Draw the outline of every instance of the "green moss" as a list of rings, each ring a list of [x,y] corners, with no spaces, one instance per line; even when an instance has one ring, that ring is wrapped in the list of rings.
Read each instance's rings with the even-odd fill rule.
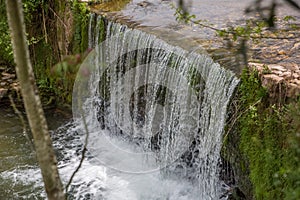
[[[74,0],[73,5],[74,25],[75,27],[72,45],[72,50],[74,54],[77,53],[81,53],[85,51],[88,47],[88,29],[89,13],[86,6],[83,4],[76,1],[75,2]]]
[[[241,84],[239,89],[243,115],[239,118],[240,140],[240,150],[248,160],[250,172],[250,179],[253,185],[255,199],[300,199],[300,168],[299,161],[300,143],[299,139],[300,121],[300,101],[282,105],[281,103],[275,104],[269,103],[275,101],[270,99],[266,90],[262,86],[257,72],[250,72],[247,68],[243,73],[241,79]]]
[[[10,36],[9,34],[7,20],[6,13],[5,2],[0,1],[0,47],[1,45],[0,52],[0,64],[11,65],[13,64],[13,53],[11,44],[10,40]]]
[[[99,44],[105,40],[106,38],[106,31],[105,18],[101,17],[101,18],[98,22],[98,24],[100,31],[98,40]]]
[[[85,4],[79,3],[77,1],[73,1],[73,4],[71,5],[73,21],[73,27],[68,27],[73,30],[73,37],[71,42],[68,47],[68,52],[65,53],[69,55],[60,55],[65,52],[61,52],[58,55],[58,60],[52,52],[56,52],[54,49],[43,55],[49,55],[51,61],[42,61],[46,67],[42,67],[42,65],[38,63],[35,67],[36,74],[40,74],[37,81],[42,95],[46,94],[46,97],[45,102],[49,102],[55,95],[55,99],[61,103],[65,103],[70,104],[72,100],[72,95],[73,85],[76,75],[78,67],[84,58],[87,54],[88,42],[88,27],[89,13]],[[68,12],[71,10],[66,8],[66,3],[61,3],[59,9],[63,12]],[[63,73],[55,73],[56,69],[63,65],[66,66],[62,72]],[[47,44],[45,44],[40,47],[43,48],[47,48]],[[38,59],[45,57],[39,55]],[[52,94],[54,95],[49,97],[48,94]],[[63,60],[59,60],[62,56]],[[50,49],[54,47],[51,45]],[[57,34],[62,34],[58,32]],[[58,48],[57,52],[59,52]]]

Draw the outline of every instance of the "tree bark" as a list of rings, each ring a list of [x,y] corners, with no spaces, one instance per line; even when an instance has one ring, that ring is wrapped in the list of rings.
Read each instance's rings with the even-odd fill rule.
[[[29,56],[28,48],[25,33],[25,29],[23,11],[21,0],[6,0],[7,12],[13,47],[15,63],[16,63],[16,71],[18,79],[20,83],[21,91],[27,116],[30,126],[33,135],[37,158],[41,170],[46,192],[49,200],[63,200],[65,197],[62,183],[59,176],[57,166],[57,162],[52,145],[47,125],[35,82],[34,76]]]

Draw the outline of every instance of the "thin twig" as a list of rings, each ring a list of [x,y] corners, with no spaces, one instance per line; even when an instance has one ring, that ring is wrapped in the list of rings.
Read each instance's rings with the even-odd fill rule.
[[[82,165],[85,158],[85,156],[87,149],[89,133],[87,124],[82,107],[80,105],[82,115],[82,119],[83,121],[84,127],[86,134],[85,141],[81,156],[81,160],[80,160],[79,164],[71,176],[66,186],[66,195],[67,197],[67,192],[70,185],[71,185],[72,181],[76,174],[78,172]]]
[[[224,138],[227,138],[228,135],[232,129],[239,118],[243,115],[254,106],[261,102],[262,98],[261,98],[253,104],[248,107],[247,109],[240,113],[240,115],[239,115],[235,118],[234,119],[231,124],[230,128],[229,128],[224,136]]]
[[[182,13],[183,10],[179,8],[176,9],[174,5],[172,4],[171,3],[171,8],[173,9],[175,8],[176,10],[174,15],[176,16],[176,15],[180,16],[184,18],[186,23],[196,24],[197,25],[201,27],[207,28],[217,32],[222,32],[228,34],[235,35],[241,38],[248,39],[248,38],[255,39],[272,39],[276,40],[289,39],[298,39],[298,37],[297,36],[293,37],[284,37],[276,36],[276,37],[259,34],[259,36],[254,35],[257,33],[250,33],[249,35],[245,35],[237,34],[237,31],[233,30],[223,29],[216,28],[212,26],[207,24],[201,23],[202,20],[194,20],[191,18],[195,18],[195,15],[185,18],[185,16],[185,15],[189,13],[185,13],[187,12]]]
[[[273,40],[281,39],[279,40],[284,39],[297,39],[300,37],[282,37],[278,36],[277,38],[277,36],[275,37],[262,35],[256,36],[252,35],[246,36],[248,35],[239,35],[239,37],[244,38],[248,38],[248,37],[252,39],[263,39],[261,38],[268,39],[275,39]],[[191,21],[192,23],[200,26],[206,28],[219,32],[221,31],[226,33],[227,34],[236,34],[236,32],[235,31],[231,31],[223,29],[219,29],[205,24],[201,23],[198,21],[197,21],[190,19],[190,23]]]
[[[59,16],[51,7],[49,7],[50,11],[54,12],[53,13],[59,20],[64,26],[67,30],[67,26]]]
[[[14,111],[18,116],[21,122],[22,126],[22,132],[25,138],[29,141],[31,150],[34,152],[34,148],[32,140],[30,139],[28,133],[27,134],[26,124],[24,118],[22,114],[18,109],[15,104],[13,99],[11,95],[9,95],[10,102],[12,107]]]
[[[200,21],[195,21],[191,19],[190,18],[190,22],[191,22],[202,27],[210,29],[216,31],[227,31],[225,32],[230,33],[229,31],[224,30],[213,27],[199,22]]]
[[[44,9],[42,9],[43,23],[44,32],[45,36],[45,42],[47,45],[48,41],[48,36],[46,26],[46,22],[45,18]]]
[[[199,25],[199,26],[210,29],[217,32],[223,32],[227,34],[231,34],[234,35],[238,33],[235,31],[230,31],[230,30],[215,28],[215,27],[199,22],[202,20],[197,20],[189,19],[189,23],[190,22],[193,24]],[[258,36],[253,35],[249,34],[251,35],[239,35],[239,37],[243,38],[260,39],[262,38],[267,39],[298,39],[298,37],[285,37],[275,36],[277,37],[263,35],[261,34]]]

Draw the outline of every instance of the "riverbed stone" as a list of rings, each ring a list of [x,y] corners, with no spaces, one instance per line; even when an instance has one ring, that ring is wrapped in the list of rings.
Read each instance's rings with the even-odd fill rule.
[[[298,73],[293,73],[292,75],[295,80],[299,79],[300,78],[300,74]]]
[[[0,66],[0,72],[4,71],[6,68],[5,66]]]
[[[277,65],[269,65],[270,70],[275,70],[283,72],[287,71],[283,66]]]
[[[14,71],[4,66],[1,66],[0,71],[0,100],[1,104],[7,102],[9,103],[8,95],[12,95],[13,98],[20,95],[20,87],[15,75]]]
[[[5,97],[8,91],[8,89],[2,88],[0,88],[0,101],[2,97],[3,99],[4,95]]]
[[[279,76],[287,78],[291,77],[292,74],[290,70],[285,72],[284,72]]]
[[[275,88],[278,88],[285,87],[287,91],[286,92],[286,96],[289,97],[293,98],[297,97],[300,93],[300,72],[299,67],[297,64],[293,63],[284,66],[276,64],[267,64],[250,62],[249,67],[254,70],[257,70],[260,76],[262,81],[262,85],[266,88],[267,88],[270,93],[275,93],[279,91]],[[283,85],[278,85],[281,84]]]
[[[291,50],[292,51],[300,50],[300,42],[296,42],[298,43],[295,43]]]

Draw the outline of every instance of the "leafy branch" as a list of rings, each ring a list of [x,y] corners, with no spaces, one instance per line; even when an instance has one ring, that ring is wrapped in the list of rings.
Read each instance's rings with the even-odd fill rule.
[[[242,26],[231,26],[227,28],[223,29],[217,28],[203,20],[196,20],[196,16],[194,14],[190,14],[184,7],[180,6],[177,8],[173,5],[170,6],[175,10],[174,16],[176,16],[176,20],[183,23],[197,25],[204,28],[207,28],[216,32],[217,35],[223,38],[230,39],[237,41],[238,39],[247,40],[251,39],[253,40],[265,38],[270,39],[279,39],[277,40],[286,39],[294,39],[298,38],[297,36],[293,37],[277,36],[267,35],[264,31],[269,29],[271,27],[269,22],[265,19],[250,19],[246,20],[246,24]],[[294,24],[290,23],[291,21],[295,21],[295,18],[291,16],[286,16],[281,20],[289,23],[290,27],[295,29],[298,27]],[[272,18],[274,24],[277,20],[274,15]]]

